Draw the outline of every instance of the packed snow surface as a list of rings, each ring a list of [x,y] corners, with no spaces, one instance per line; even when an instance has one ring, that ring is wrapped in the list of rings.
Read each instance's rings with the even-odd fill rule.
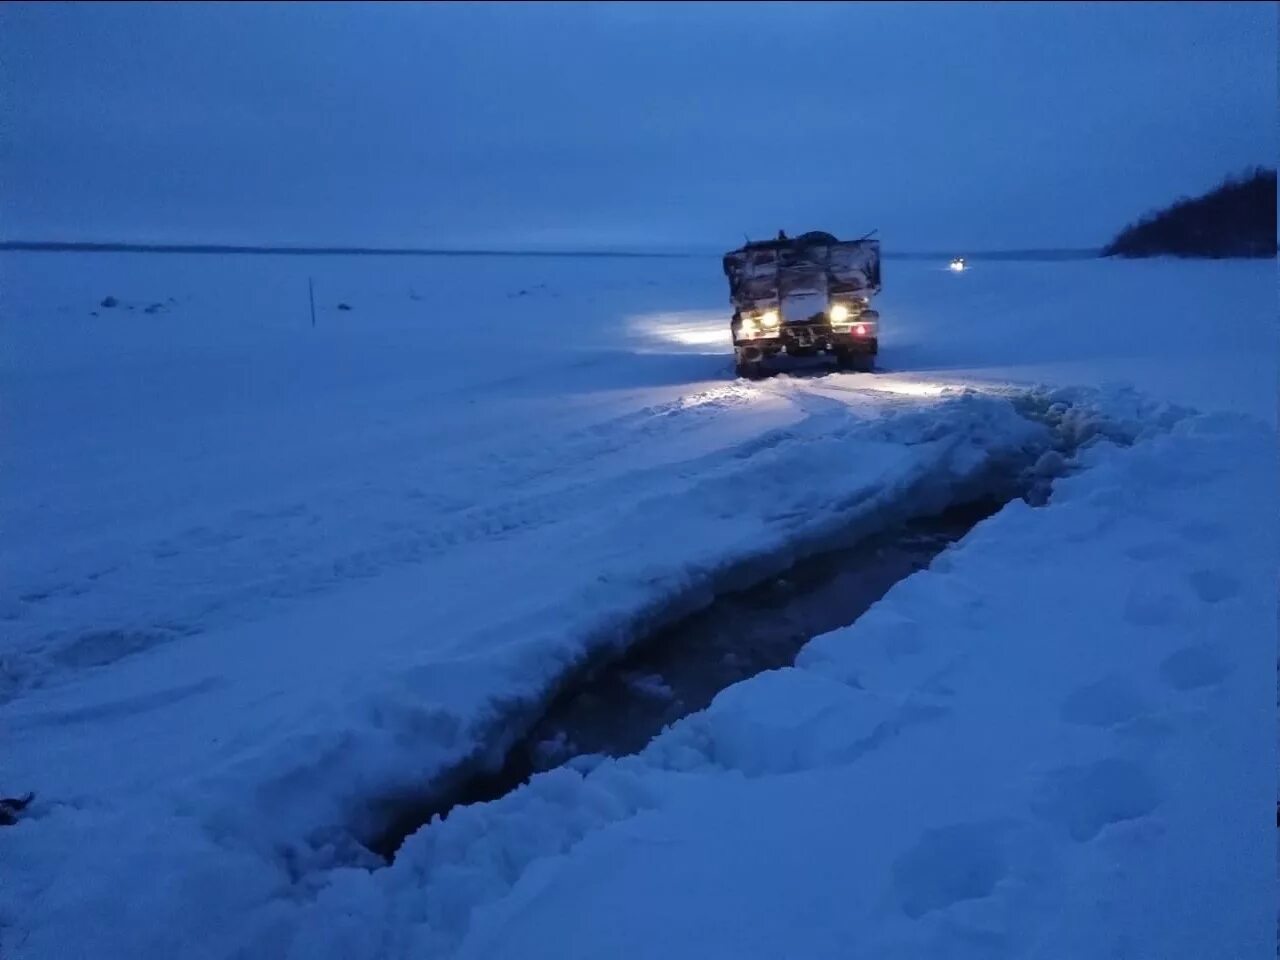
[[[0,258],[4,446],[0,796],[37,795],[15,825],[0,828],[0,956],[63,957],[1254,956],[1274,943],[1273,855],[1276,517],[1274,263],[977,263],[960,276],[940,264],[885,261],[880,374],[794,373],[754,384],[732,380],[724,283],[717,260],[8,254]],[[984,492],[1015,471],[1054,484],[1047,507],[1015,501],[849,627],[810,641],[794,666],[734,685],[630,759],[579,759],[490,804],[462,808],[413,835],[388,867],[362,849],[400,805],[500,756],[575,668],[807,554]],[[318,322],[310,325],[307,278],[315,278]]]

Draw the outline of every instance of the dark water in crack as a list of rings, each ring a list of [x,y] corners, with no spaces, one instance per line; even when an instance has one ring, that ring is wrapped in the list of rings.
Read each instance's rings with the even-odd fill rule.
[[[442,797],[403,812],[370,848],[389,859],[408,835],[454,807],[495,799],[515,789],[535,773],[557,766],[574,757],[593,754],[621,756],[639,751],[668,724],[707,706],[721,689],[758,673],[791,664],[801,647],[812,637],[852,623],[901,579],[928,566],[938,554],[1003,505],[1004,500],[991,499],[956,506],[935,517],[919,519],[867,539],[856,546],[815,556],[799,562],[782,576],[741,592],[722,595],[702,610],[642,641],[626,654],[572,683],[550,704],[528,735],[510,751],[501,770],[473,776]]]

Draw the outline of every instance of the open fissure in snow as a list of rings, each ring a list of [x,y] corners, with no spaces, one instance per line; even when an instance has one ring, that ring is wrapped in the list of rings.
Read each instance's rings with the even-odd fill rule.
[[[586,666],[567,679],[528,733],[509,750],[498,770],[479,770],[445,792],[406,802],[389,829],[373,841],[372,850],[389,859],[407,836],[457,806],[494,800],[524,783],[534,774],[570,761],[583,770],[603,757],[635,753],[670,723],[707,706],[719,690],[762,671],[787,666],[810,638],[851,623],[900,579],[928,566],[931,560],[974,525],[999,510],[1002,501],[993,498],[956,505],[935,516],[916,519],[847,548],[806,558],[776,577],[743,590],[718,596],[705,608],[647,637],[642,637],[619,658]]]

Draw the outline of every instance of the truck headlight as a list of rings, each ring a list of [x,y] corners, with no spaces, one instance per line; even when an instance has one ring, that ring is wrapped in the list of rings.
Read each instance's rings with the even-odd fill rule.
[[[760,316],[760,322],[763,327],[767,329],[773,329],[778,327],[780,320],[778,310],[769,310]]]
[[[754,322],[748,319],[744,319],[739,329],[739,335],[740,339],[751,339],[756,337],[757,333],[757,329]]]
[[[829,313],[830,319],[833,324],[843,324],[848,321],[850,312],[848,307],[843,304],[836,304],[830,307]]]

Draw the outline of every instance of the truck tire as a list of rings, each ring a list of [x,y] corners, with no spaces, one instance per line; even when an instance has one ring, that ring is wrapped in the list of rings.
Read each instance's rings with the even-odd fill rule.
[[[738,361],[736,365],[736,372],[738,377],[750,380],[759,380],[763,375],[763,363],[759,360],[751,361]]]

